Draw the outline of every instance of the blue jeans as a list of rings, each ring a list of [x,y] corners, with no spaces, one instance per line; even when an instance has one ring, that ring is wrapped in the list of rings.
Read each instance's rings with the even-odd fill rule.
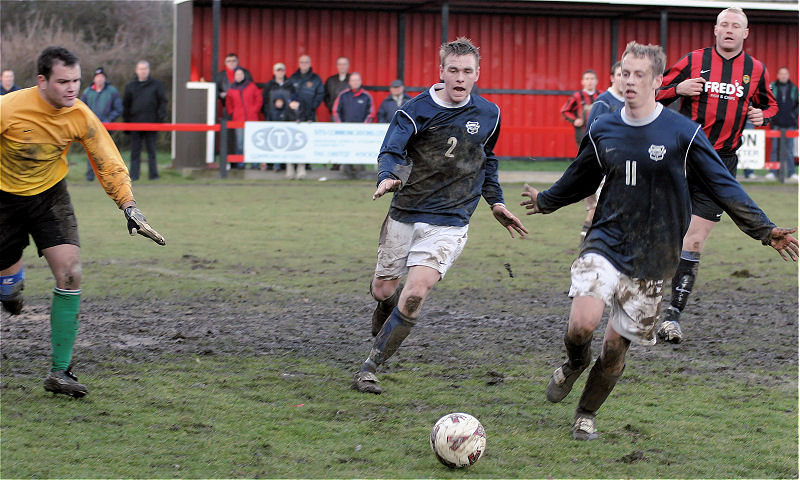
[[[785,176],[789,177],[796,173],[794,162],[794,138],[782,137],[780,138],[772,138],[772,147],[770,157],[771,162],[782,162],[785,167]],[[778,128],[779,131],[783,134],[794,131],[794,129],[788,128]],[[779,174],[779,170],[773,170],[776,176]]]

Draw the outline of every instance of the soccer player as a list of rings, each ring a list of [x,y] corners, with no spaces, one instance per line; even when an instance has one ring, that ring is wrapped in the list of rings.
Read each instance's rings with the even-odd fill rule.
[[[690,52],[679,60],[664,76],[663,84],[657,93],[657,100],[667,105],[676,99],[681,98],[680,112],[701,125],[705,133],[729,171],[735,176],[738,160],[736,153],[741,144],[741,134],[748,119],[756,127],[763,125],[778,112],[777,104],[769,88],[768,72],[764,64],[743,51],[743,43],[749,33],[747,16],[739,7],[731,7],[719,12],[714,29],[715,45]],[[692,191],[692,219],[683,243],[679,266],[672,280],[672,294],[670,307],[666,309],[658,333],[659,338],[671,343],[681,343],[683,336],[678,320],[686,305],[696,279],[703,247],[715,224],[720,220],[723,209],[709,197],[702,185],[690,184]]]
[[[3,309],[12,315],[20,314],[23,304],[22,290],[24,284],[23,251],[29,243],[29,234],[34,239],[40,256],[44,256],[56,280],[50,315],[52,354],[51,371],[43,383],[46,391],[80,397],[89,393],[85,385],[78,383],[71,369],[72,350],[78,332],[81,274],[80,251],[77,224],[65,181],[68,169],[67,152],[71,143],[76,140],[83,145],[100,182],[106,192],[124,212],[130,234],[138,233],[163,246],[165,239],[149,226],[144,216],[136,206],[127,169],[111,137],[94,113],[79,99],[81,71],[78,58],[71,52],[61,47],[48,47],[42,51],[37,62],[37,86],[10,93],[0,98],[0,299]]]
[[[564,338],[568,359],[553,374],[546,388],[546,398],[552,402],[559,402],[567,396],[576,380],[592,361],[591,344],[593,332],[599,325],[606,304],[611,310],[600,354],[592,368],[579,401],[571,431],[575,440],[597,439],[596,413],[613,389],[625,366],[625,356],[631,342],[644,345],[653,345],[664,280],[673,274],[678,264],[681,242],[689,223],[691,211],[690,183],[702,183],[712,199],[724,208],[742,231],[777,250],[784,259],[797,259],[798,241],[790,235],[795,230],[777,228],[744,191],[722,162],[699,125],[656,102],[655,91],[661,84],[665,56],[661,47],[630,42],[622,57],[625,105],[620,111],[600,116],[590,127],[576,159],[552,187],[541,193],[527,185],[522,195],[529,198],[521,203],[532,213],[550,213],[561,207],[578,201],[595,190],[604,176],[606,180],[593,222],[577,259],[572,265],[570,295],[573,299],[566,333]]]
[[[615,62],[611,68],[611,79],[612,85],[608,90],[597,96],[596,100],[592,104],[588,119],[586,124],[591,125],[599,115],[616,111],[620,109],[624,106],[623,89],[621,69],[621,62]],[[580,241],[582,244],[588,230],[591,226],[594,214],[594,208],[587,210],[587,217],[582,227],[580,235]],[[600,186],[594,195],[591,199],[595,208],[596,202],[602,188],[602,181]]]
[[[621,62],[615,62],[611,68],[611,87],[603,93],[599,94],[595,100],[591,105],[591,108],[587,122],[587,125],[591,125],[598,116],[606,113],[615,112],[624,106],[623,87],[621,68]]]
[[[378,303],[372,318],[372,332],[375,339],[369,355],[353,378],[352,387],[360,392],[380,394],[382,390],[378,385],[377,368],[395,352],[417,322],[422,304],[431,288],[440,281],[462,251],[467,241],[468,223],[482,195],[491,207],[493,215],[511,233],[527,234],[527,229],[505,206],[497,174],[498,163],[493,150],[499,136],[500,114],[498,106],[470,93],[479,76],[479,51],[470,40],[462,37],[441,46],[439,71],[442,81],[406,103],[392,118],[378,157],[378,186],[373,196],[374,200],[389,192],[395,192],[389,211],[380,232],[376,269],[370,284],[371,294]],[[404,287],[400,280],[407,275]]]
[[[588,124],[589,126],[588,117],[594,102],[597,98],[599,94],[596,89],[598,81],[595,71],[590,69],[583,72],[581,82],[583,89],[572,93],[570,97],[561,109],[562,117],[574,127],[576,147],[580,148],[581,142],[585,134]],[[591,223],[597,203],[597,197],[594,193],[585,199],[585,206],[587,213],[586,217],[582,226],[580,238],[582,242]]]

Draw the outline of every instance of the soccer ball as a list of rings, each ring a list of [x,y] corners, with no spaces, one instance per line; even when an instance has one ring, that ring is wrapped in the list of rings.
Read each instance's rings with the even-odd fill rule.
[[[485,430],[477,418],[465,413],[451,413],[440,418],[433,427],[430,437],[430,445],[438,460],[445,465],[452,468],[459,468],[471,465],[478,461],[485,450],[486,442]]]

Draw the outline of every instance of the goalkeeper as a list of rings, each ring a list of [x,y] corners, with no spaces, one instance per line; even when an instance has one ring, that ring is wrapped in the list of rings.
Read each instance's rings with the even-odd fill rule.
[[[78,57],[62,47],[47,47],[37,59],[37,86],[17,91],[0,98],[0,302],[4,311],[14,316],[22,311],[24,276],[22,253],[29,243],[29,235],[33,237],[40,255],[45,257],[56,280],[50,315],[52,354],[51,371],[43,383],[46,391],[80,397],[88,393],[87,387],[78,382],[71,369],[72,350],[77,335],[81,274],[80,252],[77,223],[66,185],[68,166],[66,155],[72,141],[79,141],[86,151],[93,169],[106,192],[124,212],[130,235],[138,233],[163,246],[165,239],[149,226],[145,218],[136,206],[127,169],[112,139],[100,121],[84,103],[79,100],[81,72]]]

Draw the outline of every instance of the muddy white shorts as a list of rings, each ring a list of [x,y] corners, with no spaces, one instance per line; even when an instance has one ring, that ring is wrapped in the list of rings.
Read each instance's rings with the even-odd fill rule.
[[[571,284],[569,297],[586,296],[598,298],[611,308],[609,323],[617,333],[634,343],[645,345],[654,345],[656,341],[655,333],[659,310],[663,295],[663,280],[649,280],[632,278],[620,272],[603,256],[591,252],[581,256],[573,262],[571,269]]]
[[[437,270],[442,278],[462,252],[468,238],[468,226],[459,227],[434,225],[420,222],[412,223],[404,223],[396,221],[387,215],[381,230],[377,255],[377,263],[374,276],[380,279],[396,279],[405,275],[411,266],[426,266]]]

